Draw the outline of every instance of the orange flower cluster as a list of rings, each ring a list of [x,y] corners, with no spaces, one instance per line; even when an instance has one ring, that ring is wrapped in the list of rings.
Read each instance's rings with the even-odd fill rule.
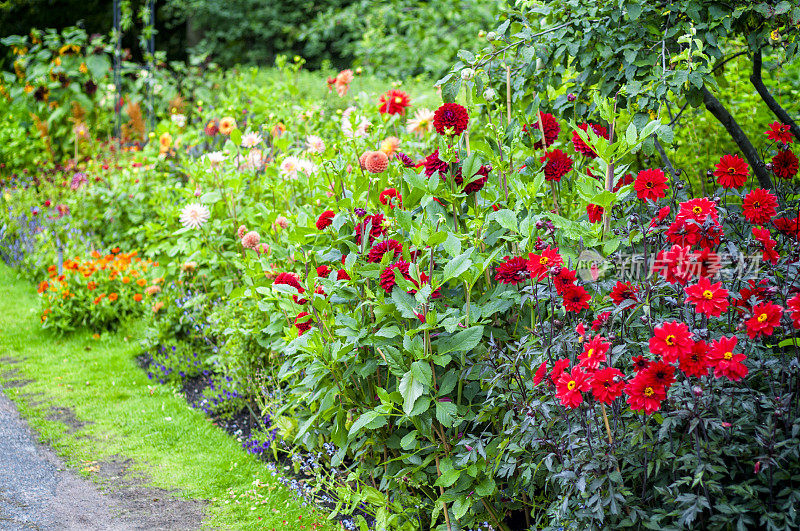
[[[48,279],[40,283],[37,290],[42,297],[42,307],[41,320],[46,327],[53,327],[61,331],[70,331],[80,326],[88,326],[92,328],[105,328],[113,325],[126,316],[140,314],[143,310],[142,301],[145,295],[154,296],[160,292],[163,278],[150,279],[148,274],[156,263],[140,258],[136,251],[125,253],[115,248],[109,253],[104,255],[96,251],[92,252],[89,259],[84,260],[78,257],[65,261],[60,275],[57,266],[51,265],[48,269]]]

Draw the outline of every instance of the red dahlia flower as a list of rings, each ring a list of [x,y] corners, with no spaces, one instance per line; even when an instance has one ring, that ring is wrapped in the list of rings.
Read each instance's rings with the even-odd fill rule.
[[[556,383],[556,396],[566,408],[577,408],[583,401],[583,397],[582,392],[590,391],[591,387],[590,376],[579,367],[574,367],[571,372],[563,372]]]
[[[612,290],[610,296],[615,305],[619,305],[627,300],[638,301],[638,289],[630,282],[624,282],[618,281]]]
[[[347,272],[343,269],[339,269],[337,272],[337,281],[347,280],[351,280],[351,278]]]
[[[393,209],[397,204],[402,209],[402,195],[394,188],[389,188],[382,191],[379,195],[379,200],[381,204],[385,205],[389,205],[390,209]]]
[[[542,381],[547,372],[547,363],[543,361],[537,369],[534,375],[533,381],[533,385],[536,386]]]
[[[646,369],[636,375],[648,380],[649,383],[654,386],[661,386],[667,391],[675,381],[675,367],[663,361],[654,361],[648,365]]]
[[[772,158],[772,170],[775,175],[782,179],[791,179],[797,175],[799,164],[797,156],[790,150],[782,150]]]
[[[656,217],[650,220],[649,229],[652,229],[664,222],[671,212],[671,208],[669,206],[665,206],[660,209]]]
[[[316,222],[316,226],[319,231],[323,230],[332,224],[332,220],[335,215],[334,211],[330,210],[326,210],[319,216]]]
[[[710,278],[716,277],[721,269],[721,257],[716,253],[712,251],[706,246],[700,251],[694,251],[690,253],[689,260],[687,267],[689,272],[693,275]]]
[[[556,361],[550,375],[551,381],[555,384],[559,379],[570,364],[570,359],[563,358]]]
[[[747,375],[748,369],[742,362],[747,358],[743,353],[734,353],[738,340],[736,336],[722,337],[711,343],[709,355],[710,361],[714,369],[714,377],[719,378],[724,376],[733,381],[737,381]]]
[[[690,352],[679,355],[679,368],[688,376],[695,376],[699,378],[708,374],[708,370],[711,365],[708,353],[709,347],[707,343],[702,340],[698,340],[694,344]]]
[[[438,134],[445,136],[455,136],[459,135],[466,130],[469,121],[469,117],[466,108],[456,103],[445,103],[436,110],[434,114],[433,125]]]
[[[587,291],[581,286],[572,285],[565,289],[562,294],[562,300],[565,311],[577,313],[584,309],[589,309],[588,302],[591,298]]]
[[[674,245],[668,250],[660,250],[651,266],[651,274],[660,274],[665,277],[666,281],[671,284],[679,283],[685,286],[692,276],[692,272],[690,268],[690,246],[685,246]]]
[[[529,253],[528,267],[531,277],[540,280],[546,278],[550,269],[563,264],[563,259],[558,252],[558,248],[553,249],[549,246],[542,251],[540,255],[533,253]]]
[[[659,410],[662,402],[666,397],[666,390],[662,387],[655,385],[640,372],[631,380],[627,382],[624,391],[628,396],[628,403],[631,408],[636,411],[644,411],[645,414],[651,414]]]
[[[573,131],[572,136],[572,141],[575,151],[582,154],[587,157],[593,159],[597,157],[597,154],[592,147],[588,146],[581,138],[577,132]],[[583,131],[588,131],[589,126],[591,126],[593,132],[596,136],[608,139],[608,133],[605,127],[595,124],[585,123],[578,126],[579,129]]]
[[[375,244],[369,252],[367,259],[367,263],[380,263],[386,253],[391,253],[393,258],[402,256],[402,245],[396,240],[392,239],[388,239]]]
[[[738,300],[734,300],[734,305],[738,307],[740,312],[752,312],[754,306],[766,300],[768,284],[767,280],[763,279],[757,283],[752,279],[748,281],[748,286],[740,290],[739,293],[740,298]]]
[[[698,223],[702,224],[709,217],[714,221],[718,221],[719,215],[716,203],[705,197],[692,199],[679,204],[679,211],[676,218],[682,221],[692,219]]]
[[[619,191],[622,187],[630,184],[634,184],[635,180],[632,174],[628,173],[621,177],[614,186],[612,191],[615,192]]]
[[[574,286],[577,279],[576,272],[565,267],[562,267],[552,278],[555,288],[559,294],[563,294],[564,290],[570,286]]]
[[[528,261],[522,257],[512,257],[506,256],[503,263],[497,266],[495,279],[499,282],[505,284],[510,284],[515,285],[526,281],[530,276],[528,272]]]
[[[660,199],[665,197],[668,186],[667,178],[661,169],[646,169],[639,172],[634,183],[634,188],[639,199],[644,201],[651,200],[656,202]]]
[[[591,204],[586,206],[587,215],[589,219],[590,223],[598,223],[602,221],[603,216],[604,212],[604,208],[597,205]]]
[[[661,356],[664,361],[668,363],[673,363],[677,361],[680,354],[690,352],[693,344],[692,335],[687,324],[674,321],[669,321],[663,323],[654,329],[654,336],[649,341],[649,348],[651,353],[655,355]]]
[[[579,356],[579,366],[590,369],[597,369],[600,363],[604,363],[606,360],[607,353],[611,345],[603,336],[597,335],[584,344],[583,352]]]
[[[727,310],[729,304],[727,300],[728,290],[722,288],[722,282],[711,284],[710,280],[705,277],[701,277],[697,284],[685,288],[688,302],[694,304],[698,313],[713,317],[717,317]]]
[[[638,373],[645,369],[650,365],[651,361],[643,356],[635,356],[637,357],[632,357],[631,362],[632,360],[634,370]]]
[[[380,97],[380,101],[379,112],[383,114],[405,114],[406,107],[410,106],[410,100],[409,96],[406,92],[398,90],[389,90],[388,92]]]
[[[467,195],[480,191],[485,185],[488,180],[488,175],[492,168],[492,165],[482,165],[478,170],[473,177],[479,177],[475,178],[464,186],[463,191]],[[461,185],[457,177],[456,182]],[[459,170],[459,176],[461,173]]]
[[[600,330],[604,326],[606,325],[609,320],[611,316],[611,311],[607,311],[599,314],[595,320],[591,324],[591,329],[596,332]]]
[[[752,234],[759,244],[762,250],[762,259],[773,264],[777,264],[780,256],[774,249],[777,243],[776,240],[772,239],[770,231],[766,228],[754,227],[752,229]]]
[[[623,393],[625,385],[624,376],[622,372],[615,368],[607,367],[598,371],[593,374],[591,383],[593,396],[598,401],[605,404],[609,404]]]
[[[396,286],[395,273],[394,275],[395,270],[399,271],[402,277],[410,281],[411,277],[409,271],[410,263],[403,260],[399,260],[393,264],[386,267],[380,274],[380,283],[387,294],[391,294],[392,290]]]
[[[384,218],[383,214],[379,213],[373,215],[367,216],[359,223],[355,227],[357,245],[361,245],[362,239],[362,234],[370,222],[371,226],[369,234],[369,244],[371,245],[375,239],[385,236],[387,231],[383,226]]]
[[[325,265],[321,265],[316,268],[317,276],[320,277],[327,278],[330,274],[332,270],[329,267]]]
[[[560,126],[554,115],[547,113],[541,113],[541,128],[544,132],[544,141],[546,147],[554,143],[560,132]],[[523,125],[523,131],[525,132],[532,133],[540,130],[540,125],[538,121],[532,124]],[[542,139],[536,141],[532,146],[536,149],[542,149]]]
[[[752,340],[762,336],[769,336],[773,334],[775,328],[780,326],[780,322],[783,310],[779,305],[766,302],[755,306],[752,311],[752,317],[745,321],[748,335]]]
[[[572,170],[573,165],[573,161],[571,157],[559,149],[554,149],[540,158],[541,162],[546,162],[544,168],[545,180],[557,182],[564,176]]]
[[[793,142],[792,134],[789,126],[776,121],[769,125],[769,129],[765,133],[769,139],[782,144],[788,144]]]
[[[800,293],[791,298],[787,300],[787,308],[791,313],[791,318],[793,322],[793,327],[800,330]]]
[[[673,244],[706,247],[712,247],[719,244],[720,238],[723,234],[722,227],[718,220],[719,216],[715,203],[706,198],[697,198],[681,203],[676,218],[665,233]]]
[[[795,239],[800,239],[800,215],[792,218],[787,217],[775,218],[772,223],[779,231]]]
[[[312,327],[311,315],[307,312],[300,312],[297,316],[295,320],[294,325],[298,330],[298,335],[302,335]]]
[[[273,285],[288,285],[293,287],[297,290],[298,294],[303,294],[306,290],[300,285],[298,277],[295,273],[281,272],[283,273],[278,274],[274,281],[273,280]]]
[[[716,169],[714,175],[717,179],[718,184],[724,188],[738,188],[744,185],[747,180],[749,172],[749,168],[745,160],[737,155],[726,154],[721,157],[720,162],[716,165]]]
[[[743,200],[742,207],[743,215],[750,223],[758,225],[767,223],[776,215],[778,204],[776,196],[766,190],[758,188],[750,191]]]

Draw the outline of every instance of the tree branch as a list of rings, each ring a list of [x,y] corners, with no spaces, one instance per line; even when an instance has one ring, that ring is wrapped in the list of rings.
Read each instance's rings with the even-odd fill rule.
[[[772,181],[764,163],[760,158],[757,151],[734,118],[728,111],[708,89],[704,84],[702,90],[704,99],[704,103],[709,112],[723,125],[747,159],[755,174],[761,187],[765,189],[772,189]]]
[[[775,116],[784,124],[789,126],[792,133],[795,138],[800,142],[800,127],[791,118],[787,112],[773,97],[765,85],[762,78],[762,55],[761,48],[753,54],[753,71],[749,79],[762,99]]]
[[[664,165],[669,171],[672,177],[677,177],[677,174],[666,153],[659,141],[657,137],[654,134],[654,145],[660,156]]]

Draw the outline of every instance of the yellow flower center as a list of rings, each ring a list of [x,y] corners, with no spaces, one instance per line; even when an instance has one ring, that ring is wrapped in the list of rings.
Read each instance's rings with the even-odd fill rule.
[[[703,298],[710,300],[713,298],[714,294],[711,290],[705,290],[703,293]]]
[[[593,354],[593,349],[589,349],[587,352],[587,358],[591,358]]]
[[[693,212],[695,215],[699,215],[702,214],[703,210],[702,207],[698,206],[696,206],[693,208]]]
[[[733,356],[733,353],[731,352],[726,352],[723,356],[724,359],[727,360],[731,360]]]
[[[675,343],[675,339],[676,339],[674,335],[668,335],[665,339],[666,344],[670,346],[673,346]]]
[[[395,97],[395,103],[400,104],[403,102],[402,98],[398,96],[399,97]]]
[[[567,385],[567,389],[571,391],[576,387],[576,383],[574,380],[570,380]]]
[[[644,395],[648,397],[652,396],[654,393],[654,391],[652,387],[646,387],[644,391]]]
[[[547,265],[549,261],[549,258],[542,256],[539,261],[540,264],[543,265]]]
[[[757,319],[759,323],[763,323],[764,322],[768,319],[768,315],[765,313],[763,313],[759,315]]]

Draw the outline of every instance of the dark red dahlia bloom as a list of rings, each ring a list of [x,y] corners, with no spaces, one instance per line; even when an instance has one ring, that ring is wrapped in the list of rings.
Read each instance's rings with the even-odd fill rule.
[[[604,208],[597,205],[591,204],[586,206],[587,215],[589,219],[590,223],[598,223],[602,221],[603,216],[604,212]]]
[[[445,103],[435,111],[433,121],[434,127],[438,134],[445,136],[455,136],[459,135],[466,130],[469,121],[469,117],[466,108],[456,103]]]
[[[492,165],[482,165],[478,170],[473,177],[478,176],[478,177],[470,182],[464,187],[463,192],[468,195],[480,191],[485,185],[488,180],[488,174],[492,169]],[[458,179],[456,179],[457,184],[458,183]]]
[[[298,329],[299,333],[298,335],[302,335],[312,327],[311,315],[307,312],[300,312],[295,319],[294,326]]]
[[[726,377],[733,381],[737,381],[746,376],[749,370],[743,363],[747,357],[741,353],[734,353],[739,339],[735,336],[723,337],[711,343],[709,350],[709,359],[710,363],[714,368],[714,376],[717,378]]]
[[[583,397],[582,393],[591,390],[591,376],[579,367],[574,367],[571,372],[563,372],[556,383],[556,396],[566,408],[577,408],[583,401]]]
[[[528,261],[522,257],[512,257],[506,256],[503,263],[497,266],[495,279],[499,282],[505,284],[510,284],[515,285],[526,281],[530,276],[528,272]]]
[[[597,369],[600,363],[604,363],[606,360],[607,353],[611,345],[603,336],[597,335],[584,344],[583,352],[579,356],[579,366],[590,369]]]
[[[392,291],[396,284],[394,272],[396,270],[400,272],[401,276],[411,281],[411,277],[409,271],[410,263],[403,260],[398,260],[398,261],[384,269],[380,275],[380,284],[387,294],[391,294]]]
[[[412,168],[416,167],[415,161],[407,155],[401,152],[396,152],[395,155],[396,158],[401,161],[406,168]]]
[[[639,172],[634,182],[634,187],[638,198],[645,201],[650,200],[655,202],[666,196],[666,191],[668,187],[667,179],[664,173],[661,169],[646,169]]]
[[[582,154],[587,157],[593,159],[597,157],[597,154],[592,147],[589,146],[582,140],[577,132],[573,131],[572,136],[572,141],[575,151]],[[595,135],[608,139],[608,133],[606,128],[597,124],[585,123],[577,127],[583,131],[587,131],[590,125]]]
[[[556,361],[550,375],[551,381],[555,384],[559,379],[564,372],[570,365],[570,359],[563,358]]]
[[[624,282],[618,281],[612,290],[610,296],[615,305],[619,305],[627,300],[638,301],[638,288],[634,286],[631,282]]]
[[[718,184],[724,188],[738,188],[744,185],[747,180],[749,172],[749,167],[744,159],[736,155],[727,154],[722,156],[715,168],[714,175],[717,179]]]
[[[337,272],[337,281],[347,280],[351,280],[351,278],[347,272],[343,269],[339,269]]]
[[[744,217],[751,223],[758,225],[766,224],[776,215],[778,206],[777,197],[768,191],[758,188],[750,191],[743,200],[742,209]]]
[[[383,226],[384,218],[383,214],[378,213],[370,216],[367,216],[359,223],[355,226],[356,234],[356,241],[358,245],[361,245],[363,232],[366,228],[368,223],[372,223],[369,234],[369,244],[372,245],[375,239],[381,238],[386,235],[387,231]]]
[[[541,157],[541,162],[545,162],[544,169],[545,179],[548,181],[553,181],[557,182],[573,169],[573,161],[571,157],[559,149],[555,149],[547,153]]]
[[[549,270],[554,267],[563,265],[563,259],[558,252],[558,248],[552,248],[548,245],[540,254],[529,253],[528,268],[532,279],[541,280],[547,277]]]
[[[379,195],[379,199],[380,203],[384,205],[388,205],[392,209],[397,205],[402,209],[402,195],[394,188],[389,188],[382,191]]]
[[[755,306],[752,311],[752,317],[745,321],[745,325],[747,330],[748,335],[752,340],[763,336],[771,336],[774,332],[775,328],[780,326],[781,317],[783,313],[783,307],[768,302],[764,302]]]
[[[679,211],[674,222],[669,227],[666,234],[672,244],[704,247],[713,247],[718,244],[723,233],[722,227],[718,220],[718,211],[715,203],[707,198],[696,198],[680,204]]]
[[[410,106],[410,100],[409,96],[406,92],[398,90],[389,90],[388,92],[380,97],[380,101],[379,112],[383,114],[401,114],[399,115],[405,114],[406,107]]]
[[[648,415],[654,413],[660,409],[661,403],[666,397],[666,390],[662,387],[652,384],[648,378],[644,377],[642,371],[626,384],[624,391],[628,396],[628,403],[631,408],[636,411],[642,411]]]
[[[680,354],[691,351],[692,346],[694,342],[690,331],[688,325],[675,321],[668,321],[654,328],[654,335],[649,341],[649,348],[651,353],[657,356],[661,356],[664,361],[668,363],[673,363],[677,361]]]
[[[765,133],[769,139],[782,144],[788,144],[793,142],[792,134],[789,126],[776,121],[769,125],[769,129]]]
[[[288,285],[293,287],[297,290],[299,294],[303,294],[306,290],[300,285],[298,276],[295,273],[283,272],[278,274],[273,283],[275,285]]]
[[[437,149],[424,159],[425,174],[429,177],[438,171],[441,178],[445,179],[446,174],[449,170],[449,164],[439,158],[439,150]]]
[[[545,146],[547,147],[554,143],[558,137],[561,129],[559,123],[553,115],[548,113],[541,113],[541,128],[544,133],[544,138]],[[540,130],[540,125],[538,121],[531,124],[523,125],[523,131],[533,134],[532,133]],[[536,141],[533,145],[535,149],[542,149],[542,139]]]
[[[679,355],[679,367],[682,372],[688,376],[695,376],[699,378],[708,374],[708,370],[711,365],[708,352],[709,348],[708,344],[702,340],[697,340],[693,346],[690,352]]]
[[[334,211],[330,210],[326,210],[319,216],[316,222],[316,226],[319,231],[323,230],[332,224],[332,220],[335,216]]]
[[[386,253],[392,253],[393,258],[402,256],[402,245],[396,240],[392,239],[388,239],[375,244],[369,252],[367,260],[368,263],[380,263]]]
[[[762,251],[762,259],[776,265],[780,257],[780,256],[774,249],[777,243],[776,240],[772,239],[770,231],[766,228],[754,227],[752,229],[752,235],[757,241]]]
[[[791,179],[797,175],[799,166],[798,157],[790,150],[782,150],[772,158],[772,170],[775,175],[782,179]]]
[[[321,265],[316,268],[317,276],[320,277],[327,278],[330,274],[332,270],[328,266],[324,265]]]
[[[565,311],[577,313],[584,309],[589,309],[588,303],[591,297],[587,291],[581,286],[574,285],[566,288],[562,294],[562,301]]]
[[[624,376],[622,372],[609,366],[594,373],[592,379],[592,393],[595,399],[600,402],[605,404],[609,404],[623,393],[625,385]]]

